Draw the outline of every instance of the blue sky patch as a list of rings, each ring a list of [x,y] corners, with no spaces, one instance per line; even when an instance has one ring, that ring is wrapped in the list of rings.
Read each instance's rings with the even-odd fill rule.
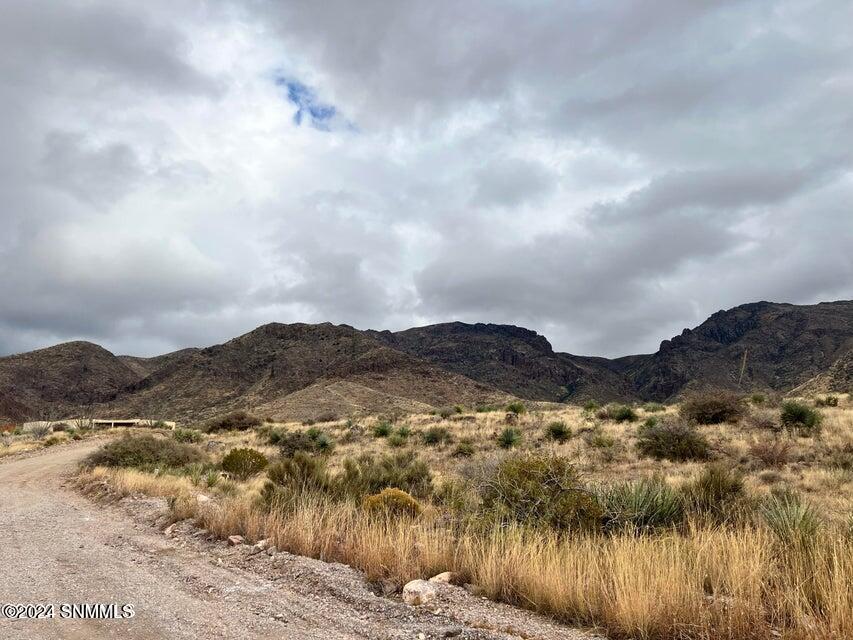
[[[329,132],[332,122],[338,114],[337,109],[332,105],[320,102],[312,89],[300,82],[278,74],[275,78],[275,84],[285,90],[288,101],[298,107],[293,117],[294,123],[300,127],[304,121],[315,129]]]

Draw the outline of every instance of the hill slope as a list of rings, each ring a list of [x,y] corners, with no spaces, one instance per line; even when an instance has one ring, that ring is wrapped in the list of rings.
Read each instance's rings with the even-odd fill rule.
[[[417,405],[418,410],[460,398],[475,402],[486,402],[505,396],[494,389],[445,371],[388,347],[366,334],[346,325],[268,324],[224,344],[185,352],[173,358],[149,376],[128,387],[112,399],[109,408],[153,416],[169,416],[183,418],[201,418],[236,409],[252,409],[279,418],[315,418],[320,414],[344,414],[357,407],[369,413],[388,406],[404,407],[408,403]],[[351,398],[340,392],[342,388],[367,390],[359,400],[355,392]],[[333,383],[342,381],[354,386],[335,387]]]
[[[103,401],[139,379],[139,375],[110,352],[95,344],[79,341],[66,343],[30,352],[0,358],[0,413],[14,414],[0,417],[17,420],[59,417],[74,408],[90,405]]]

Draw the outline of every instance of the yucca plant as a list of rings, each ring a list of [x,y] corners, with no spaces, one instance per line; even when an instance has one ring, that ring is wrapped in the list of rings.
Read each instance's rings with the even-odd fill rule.
[[[813,541],[822,524],[821,519],[814,507],[801,499],[798,494],[790,490],[783,490],[772,493],[760,506],[760,512],[766,524],[779,538],[784,544],[807,544]]]
[[[598,497],[604,511],[604,523],[606,530],[612,532],[629,531],[635,533],[641,533],[663,528],[675,526],[682,522],[685,514],[684,503],[678,491],[671,487],[661,478],[657,477],[634,482],[613,484],[598,490]]]

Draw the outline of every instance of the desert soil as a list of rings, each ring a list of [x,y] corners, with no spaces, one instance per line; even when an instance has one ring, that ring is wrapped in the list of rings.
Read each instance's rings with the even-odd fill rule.
[[[134,605],[135,617],[123,620],[73,620],[53,619],[13,621],[0,616],[0,637],[11,640],[127,638],[132,640],[234,638],[321,639],[355,638],[376,639],[430,638],[491,639],[577,639],[593,637],[536,615],[472,595],[460,587],[439,584],[437,601],[423,607],[410,607],[394,597],[381,597],[355,569],[283,553],[251,555],[249,546],[231,547],[210,539],[187,523],[178,524],[167,536],[153,524],[164,502],[148,498],[127,498],[112,506],[101,506],[76,493],[68,479],[78,461],[98,445],[91,442],[47,449],[41,454],[0,463],[0,603],[113,603]]]

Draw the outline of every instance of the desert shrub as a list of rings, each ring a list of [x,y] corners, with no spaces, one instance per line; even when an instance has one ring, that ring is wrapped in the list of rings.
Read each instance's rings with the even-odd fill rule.
[[[499,447],[506,449],[510,449],[520,444],[522,437],[521,432],[517,429],[510,427],[506,427],[497,437],[497,443]]]
[[[442,481],[436,489],[433,498],[434,502],[454,512],[467,516],[476,511],[480,506],[478,494],[471,489],[470,485],[461,480],[452,478]]]
[[[764,467],[769,467],[778,468],[784,466],[789,461],[791,449],[791,442],[777,438],[752,441],[749,447],[750,454],[762,463]]]
[[[642,407],[645,412],[652,413],[661,412],[665,410],[665,406],[662,404],[654,402],[647,402]]]
[[[374,426],[372,432],[375,438],[381,438],[388,437],[392,432],[392,426],[390,422],[384,421],[380,421]]]
[[[839,402],[838,397],[830,395],[825,397],[815,399],[815,407],[837,407]]]
[[[283,439],[285,439],[288,433],[285,429],[277,428],[270,428],[264,432],[264,436],[269,444],[275,446],[279,445]]]
[[[710,458],[710,448],[706,439],[696,428],[681,421],[655,422],[650,424],[648,421],[638,429],[637,446],[638,451],[644,455],[659,459],[666,459],[674,461],[703,460]]]
[[[848,442],[843,445],[830,451],[827,456],[826,465],[831,468],[839,469],[845,471],[853,471],[853,443]]]
[[[704,425],[709,424],[717,424],[725,422],[736,422],[744,415],[744,408],[741,398],[736,394],[725,391],[718,391],[691,395],[679,407],[680,414],[684,419]]]
[[[325,433],[320,430],[309,430],[305,432],[300,431],[288,432],[277,431],[274,438],[279,449],[281,456],[285,458],[294,456],[297,452],[318,453],[330,454],[334,448],[334,442]]]
[[[473,456],[475,452],[475,448],[472,442],[468,439],[462,439],[456,446],[453,451],[452,455],[455,457],[469,457]]]
[[[587,412],[593,412],[599,409],[600,407],[599,403],[594,400],[588,400],[583,406],[583,410]]]
[[[267,467],[267,476],[268,480],[262,492],[263,499],[269,504],[276,500],[310,492],[330,492],[333,487],[332,479],[328,471],[326,459],[321,457],[311,455],[303,451],[296,451],[293,456],[283,459]]]
[[[388,445],[394,448],[400,448],[406,445],[408,441],[406,437],[403,436],[398,433],[393,433],[388,439]]]
[[[51,425],[52,430],[54,433],[67,431],[70,427],[69,423],[63,422],[58,422]],[[837,405],[837,400],[836,403]]]
[[[230,451],[223,459],[221,463],[222,469],[239,479],[244,480],[251,476],[260,472],[268,465],[268,459],[260,452],[251,448],[238,448]]]
[[[603,508],[605,529],[612,532],[630,531],[640,533],[678,525],[684,520],[684,503],[678,491],[670,486],[660,477],[633,482],[616,484],[605,487],[599,491],[599,501]]]
[[[518,401],[507,403],[506,408],[506,412],[511,413],[518,415],[522,414],[526,412],[526,407],[522,402]]]
[[[195,462],[202,462],[205,458],[204,454],[197,448],[191,445],[164,438],[158,438],[152,435],[140,435],[138,436],[126,436],[105,445],[88,456],[84,461],[84,465],[90,467],[98,466],[117,467],[180,467]]]
[[[432,476],[428,466],[410,451],[376,457],[366,454],[354,459],[344,460],[342,471],[336,479],[339,488],[342,493],[355,496],[375,494],[386,488],[397,488],[419,497],[426,497],[432,492]]]
[[[615,439],[611,436],[602,432],[599,428],[589,432],[584,435],[584,439],[588,446],[598,449],[608,449],[614,447],[616,443]]]
[[[633,422],[637,420],[637,415],[635,410],[631,406],[614,404],[613,405],[609,405],[603,409],[603,419],[611,420],[617,422]]]
[[[40,425],[34,425],[28,430],[30,435],[37,440],[41,440],[49,434],[51,430],[50,426],[46,424]]]
[[[750,412],[745,419],[745,426],[750,429],[757,430],[761,430],[777,432],[781,430],[776,412],[769,409],[758,409]]]
[[[595,497],[583,484],[576,469],[565,456],[541,455],[529,452],[510,455],[498,464],[493,473],[482,480],[480,490],[483,512],[502,521],[513,521],[534,526],[546,526],[560,531],[575,530],[587,531],[600,529],[602,511]]]
[[[787,401],[782,404],[781,419],[782,425],[786,428],[794,431],[799,435],[804,437],[817,436],[820,432],[823,415],[820,412],[800,402],[794,401]]]
[[[248,430],[263,424],[259,418],[244,411],[236,411],[226,415],[216,418],[208,422],[204,425],[203,430],[208,433],[219,431],[237,430],[242,431]]]
[[[403,516],[414,517],[419,515],[422,511],[422,507],[416,499],[406,492],[396,488],[386,488],[379,493],[365,497],[362,502],[364,508],[369,512],[399,517]]]
[[[750,402],[754,405],[758,406],[764,404],[766,401],[766,396],[761,393],[753,393],[750,397]]]
[[[54,436],[50,436],[43,441],[43,447],[49,447],[55,445],[61,442],[62,440],[61,438]]]
[[[396,434],[404,438],[408,438],[412,433],[411,428],[407,425],[402,425],[397,429]]]
[[[822,523],[817,511],[809,504],[801,499],[799,495],[788,489],[772,491],[759,507],[759,512],[767,525],[779,538],[785,544],[807,544],[812,541],[820,528]]]
[[[443,419],[447,419],[456,413],[454,408],[450,407],[443,407],[435,411],[435,414]]]
[[[566,425],[564,421],[559,420],[550,422],[546,427],[545,430],[546,437],[557,442],[564,442],[570,438],[572,434],[570,428]]]
[[[476,413],[486,413],[499,411],[502,409],[498,406],[492,405],[478,405],[474,408]]]
[[[734,508],[741,499],[745,497],[745,487],[742,474],[736,470],[717,463],[713,463],[708,465],[691,481],[682,487],[682,491],[687,507],[694,513],[719,521],[727,519],[732,513]]]
[[[452,442],[452,436],[446,427],[433,426],[422,433],[422,439],[425,444],[430,445],[446,444]]]
[[[203,434],[199,431],[195,429],[191,429],[177,428],[172,432],[172,436],[176,441],[184,443],[197,443],[203,441]]]

